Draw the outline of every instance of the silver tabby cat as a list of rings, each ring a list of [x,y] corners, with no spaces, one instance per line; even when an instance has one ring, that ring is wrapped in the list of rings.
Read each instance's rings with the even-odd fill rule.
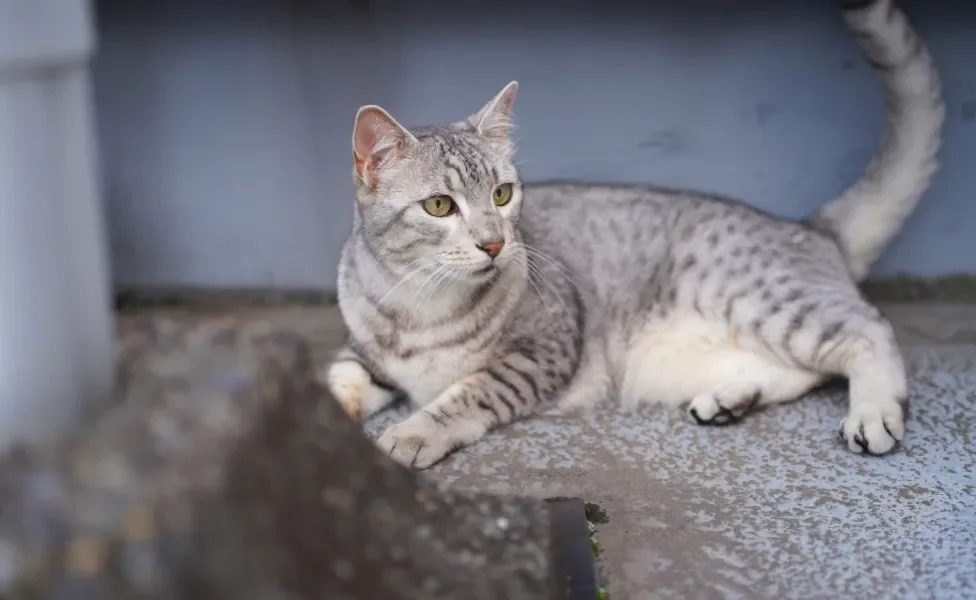
[[[704,194],[617,185],[555,184],[522,185],[513,155],[511,116],[517,85],[513,81],[475,115],[457,123],[407,130],[376,105],[361,108],[356,117],[353,138],[356,207],[353,228],[342,254],[338,277],[339,307],[350,332],[348,343],[321,375],[348,414],[362,420],[403,394],[418,410],[380,435],[377,445],[402,464],[422,469],[500,426],[546,409],[580,408],[614,396],[629,406],[648,401],[684,406],[697,423],[722,425],[736,421],[753,407],[794,400],[831,376],[849,379],[850,404],[839,433],[851,451],[877,454],[891,452],[904,437],[908,398],[905,368],[889,324],[855,287],[917,204],[935,171],[944,112],[938,75],[923,42],[891,0],[845,1],[844,18],[884,85],[887,115],[882,143],[865,172],[847,191],[804,222],[783,221],[741,204]]]

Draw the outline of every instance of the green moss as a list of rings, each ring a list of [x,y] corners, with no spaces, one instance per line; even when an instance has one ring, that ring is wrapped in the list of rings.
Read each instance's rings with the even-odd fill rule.
[[[609,518],[606,512],[597,504],[588,502],[584,504],[584,508],[586,519],[591,523],[602,524],[609,523]]]
[[[596,539],[596,523],[605,523],[610,522],[605,511],[597,505],[592,503],[586,503],[584,506],[590,536],[592,553],[595,559],[598,559],[601,553],[601,549],[599,544]],[[606,591],[602,586],[597,591],[596,600],[608,600],[608,596]],[[600,573],[597,578],[602,580],[602,573]]]

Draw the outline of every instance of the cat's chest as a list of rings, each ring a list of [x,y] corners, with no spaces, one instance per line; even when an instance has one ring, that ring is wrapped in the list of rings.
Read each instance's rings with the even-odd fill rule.
[[[464,377],[484,367],[487,358],[480,355],[456,348],[429,350],[405,355],[389,352],[379,354],[377,363],[397,387],[407,393],[413,403],[420,405],[424,405],[434,400],[443,391]]]
[[[419,406],[433,400],[450,385],[484,367],[490,358],[494,345],[492,339],[483,339],[479,336],[480,330],[461,319],[455,326],[451,324],[428,328],[406,328],[392,320],[378,319],[352,307],[346,307],[344,313],[355,347],[376,368],[378,377],[403,391]]]

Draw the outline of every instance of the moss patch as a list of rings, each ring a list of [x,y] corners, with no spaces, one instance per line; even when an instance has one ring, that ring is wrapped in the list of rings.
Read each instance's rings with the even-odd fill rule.
[[[595,503],[585,503],[584,508],[590,535],[591,547],[594,558],[597,562],[598,570],[597,576],[599,582],[606,581],[605,565],[599,561],[601,554],[601,549],[599,543],[596,538],[597,529],[597,525],[609,523],[609,518],[605,510]],[[597,600],[609,600],[609,595],[602,586],[598,588],[596,596]]]
[[[609,523],[609,518],[605,510],[604,510],[597,504],[587,502],[584,506],[586,520],[592,524],[604,524]]]

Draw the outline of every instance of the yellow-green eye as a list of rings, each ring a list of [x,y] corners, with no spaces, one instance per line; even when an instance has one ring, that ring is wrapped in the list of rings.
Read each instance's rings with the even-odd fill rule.
[[[422,204],[425,211],[435,217],[443,217],[453,213],[455,206],[454,202],[449,196],[443,195],[437,195],[425,199]]]
[[[510,202],[513,194],[513,188],[511,183],[505,183],[496,188],[493,193],[493,201],[496,206],[503,206]]]

